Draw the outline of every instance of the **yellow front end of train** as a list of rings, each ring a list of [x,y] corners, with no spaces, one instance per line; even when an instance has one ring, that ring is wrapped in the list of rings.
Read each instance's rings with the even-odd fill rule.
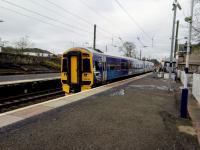
[[[93,70],[92,53],[86,49],[82,48],[71,48],[62,55],[61,68],[61,76],[62,88],[63,90],[66,94],[73,93],[90,89],[92,88],[94,75],[93,74]]]

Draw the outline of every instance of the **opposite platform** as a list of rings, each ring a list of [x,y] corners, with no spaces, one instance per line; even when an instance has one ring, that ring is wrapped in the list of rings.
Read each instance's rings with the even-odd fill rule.
[[[15,84],[17,84],[29,82],[39,81],[48,80],[59,79],[60,77],[60,73],[49,73],[45,74],[35,74],[19,75],[10,75],[0,76],[0,85]]]

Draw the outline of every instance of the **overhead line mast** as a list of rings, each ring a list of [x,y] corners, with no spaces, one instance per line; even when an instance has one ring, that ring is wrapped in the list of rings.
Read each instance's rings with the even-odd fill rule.
[[[174,0],[176,1],[173,3],[173,8],[172,10],[174,11],[173,18],[172,32],[171,43],[170,59],[169,74],[169,85],[168,89],[171,90],[172,86],[171,88],[171,79],[173,64],[173,60],[174,56],[173,58],[174,46],[174,41],[175,37],[174,36],[175,32],[175,28],[176,20],[177,6],[179,9],[180,10],[181,10],[181,6],[180,5],[177,1],[178,0]]]

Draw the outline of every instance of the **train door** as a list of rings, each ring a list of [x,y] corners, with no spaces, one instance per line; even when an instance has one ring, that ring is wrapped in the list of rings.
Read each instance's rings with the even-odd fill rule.
[[[77,71],[78,67],[78,63],[77,56],[71,56],[70,60],[71,64],[71,83],[73,84],[77,84],[78,82],[78,72]]]
[[[68,52],[67,56],[69,61],[68,63],[69,69],[68,75],[69,75],[68,79],[68,83],[70,87],[70,91],[73,92],[79,92],[81,88],[81,84],[82,80],[81,75],[82,75],[81,68],[82,63],[81,58],[81,54],[80,52],[76,52],[72,51],[73,52]]]
[[[103,81],[104,83],[107,79],[107,71],[106,60],[106,56],[103,56],[102,61],[102,66],[103,70],[102,68],[103,72],[102,75],[103,73]]]

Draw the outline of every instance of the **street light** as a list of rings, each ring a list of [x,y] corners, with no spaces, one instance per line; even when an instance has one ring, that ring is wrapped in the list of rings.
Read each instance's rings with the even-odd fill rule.
[[[168,88],[170,91],[172,87],[171,86],[171,82],[172,68],[173,70],[172,66],[173,67],[172,63],[173,65],[173,58],[174,44],[175,41],[174,40],[175,36],[174,38],[175,31],[174,33],[175,29],[176,17],[177,7],[178,7],[180,11],[182,9],[180,5],[177,0],[175,0],[175,2],[173,4],[173,8],[172,10],[174,11],[173,18],[172,33],[171,40],[171,44],[170,59],[169,74],[169,83]]]
[[[188,95],[188,81],[189,65],[189,56],[191,49],[191,45],[192,31],[193,15],[194,4],[194,0],[191,0],[190,16],[185,18],[185,21],[189,23],[188,39],[187,46],[187,51],[186,58],[185,69],[184,86],[182,90],[181,97],[181,116],[182,118],[186,118],[187,116],[187,111]]]

